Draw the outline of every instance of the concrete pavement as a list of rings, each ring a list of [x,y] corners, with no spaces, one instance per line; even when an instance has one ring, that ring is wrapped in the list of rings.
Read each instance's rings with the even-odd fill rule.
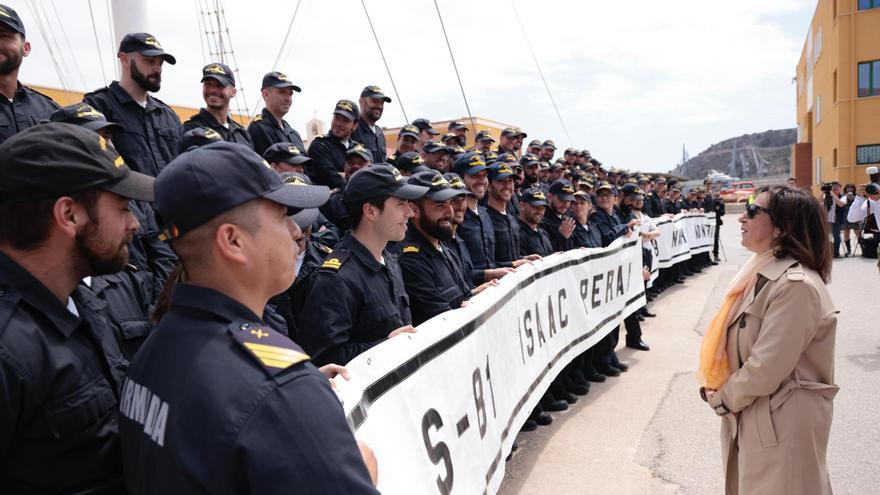
[[[554,425],[518,436],[519,449],[508,464],[501,494],[705,494],[724,493],[720,457],[719,420],[699,398],[695,375],[702,332],[718,308],[730,279],[751,254],[739,245],[739,230],[736,215],[728,214],[721,233],[728,260],[664,293],[652,306],[658,316],[643,323],[644,337],[651,347],[651,352],[639,352],[624,348],[617,350],[622,360],[632,365],[629,372],[600,384],[592,384],[591,392],[567,411],[554,414]],[[830,289],[840,312],[837,337],[836,381],[842,388],[835,401],[835,413],[829,450],[829,469],[836,494],[880,493],[880,388],[876,387],[880,368],[880,281],[875,260],[849,258],[836,260]]]

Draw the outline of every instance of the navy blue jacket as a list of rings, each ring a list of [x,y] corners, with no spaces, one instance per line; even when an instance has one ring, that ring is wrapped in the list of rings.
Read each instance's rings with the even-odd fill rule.
[[[308,154],[312,161],[306,163],[306,172],[315,185],[325,185],[332,189],[340,189],[344,188],[346,181],[341,174],[344,169],[347,148],[344,143],[331,134],[315,138],[310,145]],[[349,139],[350,145],[354,145],[355,141]]]
[[[495,240],[495,259],[500,262],[504,262],[509,264],[521,257],[519,251],[519,228],[516,219],[509,214],[504,214],[490,207],[486,207],[493,225]]]
[[[567,239],[560,233],[559,229],[564,219],[568,218],[567,214],[560,217],[547,205],[541,224],[549,237],[554,251],[566,251],[576,247],[571,235]]]
[[[172,160],[179,154],[179,131],[181,124],[178,116],[171,108],[148,93],[146,107],[142,107],[121,86],[117,80],[108,86],[85,95],[84,100],[106,116],[107,120],[125,126],[125,131],[114,133],[113,144],[131,169],[155,177]]]
[[[116,410],[127,364],[118,347],[113,332],[102,315],[106,305],[82,285],[71,295],[80,316],[76,316],[27,270],[0,252],[0,461],[0,486],[4,493],[65,493],[112,494],[124,492]]]
[[[337,493],[376,493],[339,403],[327,381],[295,343],[271,329],[246,307],[216,291],[181,283],[174,290],[170,309],[132,362],[119,401],[120,432],[125,478],[130,494],[187,493],[238,494],[275,493],[286,490],[310,494]]]
[[[35,125],[42,120],[48,120],[50,115],[60,107],[51,98],[18,83],[18,88],[11,103],[5,96],[0,97],[0,143],[17,133]]]
[[[268,110],[264,108],[261,114],[255,118],[248,126],[247,131],[251,138],[254,150],[262,156],[263,154],[270,146],[279,142],[289,142],[296,146],[304,155],[306,151],[303,141],[299,133],[289,125],[283,118],[280,123],[275,118]]]
[[[351,137],[354,140],[361,143],[371,151],[374,163],[382,163],[386,162],[386,143],[383,131],[381,129],[375,130],[360,117],[358,123]]]
[[[590,219],[587,224],[580,224],[576,225],[571,237],[573,245],[576,248],[584,247],[591,248],[597,248],[602,247],[602,241],[601,234]]]
[[[409,300],[414,325],[418,325],[443,312],[459,308],[461,304],[470,294],[470,287],[462,270],[459,261],[446,246],[441,243],[441,250],[436,249],[411,223],[401,249],[402,253],[399,261]]]
[[[519,255],[524,256],[533,254],[537,254],[543,257],[548,256],[554,252],[554,248],[546,231],[540,226],[535,230],[520,219],[517,219],[519,230]]]
[[[412,323],[408,297],[396,256],[386,249],[383,253],[384,265],[380,262],[349,232],[335,247],[333,251],[313,274],[315,278],[301,311],[296,315],[299,342],[313,357],[314,362],[320,364],[335,363],[344,365],[363,352],[385,340],[392,331]]]
[[[591,227],[596,228],[599,232],[603,247],[610,245],[614,240],[628,232],[628,227],[621,219],[616,210],[610,215],[601,208],[597,208],[590,219]]]
[[[453,239],[444,242],[444,246],[452,253],[461,268],[461,271],[464,275],[468,284],[468,292],[472,291],[476,286],[484,283],[484,270],[479,270],[475,269],[468,250],[466,243],[460,235],[456,235]]]
[[[485,207],[477,205],[477,213],[469,209],[466,210],[464,222],[458,227],[456,235],[461,237],[467,247],[474,269],[472,273],[475,285],[479,285],[485,282],[485,270],[498,268],[495,258],[495,245],[494,228],[488,212]]]
[[[227,116],[227,122],[228,128],[216,120],[216,118],[205,109],[203,107],[197,114],[193,116],[182,125],[180,131],[181,136],[186,132],[194,128],[200,127],[213,129],[226,141],[245,145],[253,149],[253,142],[248,132],[239,124]]]

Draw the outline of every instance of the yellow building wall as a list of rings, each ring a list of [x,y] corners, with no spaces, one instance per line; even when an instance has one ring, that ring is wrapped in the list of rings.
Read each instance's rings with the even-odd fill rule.
[[[858,98],[858,63],[880,59],[880,8],[858,11],[858,0],[819,0],[811,24],[811,28],[796,69],[797,87],[797,121],[800,133],[798,143],[811,143],[812,162],[811,177],[797,177],[799,184],[812,186],[816,192],[822,183],[836,180],[842,183],[852,182],[858,184],[866,182],[865,165],[856,165],[856,147],[860,145],[880,144],[880,96]],[[821,122],[816,122],[816,96],[821,97]],[[822,51],[816,56],[816,40],[821,31]],[[820,176],[816,176],[816,159],[821,159]],[[805,152],[804,148],[795,148],[792,153],[796,159],[798,151]],[[812,96],[810,92],[810,73],[812,73]]]
[[[65,106],[81,102],[85,93],[41,86],[31,85],[27,85],[33,89],[50,97],[60,105]],[[173,110],[177,113],[181,121],[184,122],[194,115],[199,112],[199,108],[194,108],[175,105],[170,105]],[[252,119],[248,116],[236,114],[231,115],[235,121],[246,127]]]

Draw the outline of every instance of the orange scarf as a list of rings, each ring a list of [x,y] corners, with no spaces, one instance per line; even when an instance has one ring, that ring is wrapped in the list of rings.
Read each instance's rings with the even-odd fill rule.
[[[774,259],[772,250],[768,250],[762,253],[754,255],[740,270],[730,283],[725,299],[709,325],[706,331],[701,344],[699,368],[697,374],[699,384],[707,389],[718,390],[727,380],[731,372],[727,354],[727,329],[731,322],[731,318],[738,313],[745,294],[754,289],[758,273]]]

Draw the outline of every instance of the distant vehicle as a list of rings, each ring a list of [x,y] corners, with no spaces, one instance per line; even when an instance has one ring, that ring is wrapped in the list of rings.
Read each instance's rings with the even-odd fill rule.
[[[754,193],[756,189],[752,181],[740,181],[738,182],[731,182],[730,187],[719,190],[719,194],[724,202],[733,202],[737,203],[747,201],[750,196]]]

